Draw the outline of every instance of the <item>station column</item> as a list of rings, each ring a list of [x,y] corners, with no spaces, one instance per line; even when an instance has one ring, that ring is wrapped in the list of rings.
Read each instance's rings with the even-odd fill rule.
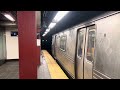
[[[36,43],[37,42],[36,39],[37,41],[36,37],[37,29],[36,18],[35,11],[18,11],[17,14],[18,30],[19,46],[19,78],[22,79],[37,79],[37,70],[38,60],[37,62],[38,56],[38,49]]]

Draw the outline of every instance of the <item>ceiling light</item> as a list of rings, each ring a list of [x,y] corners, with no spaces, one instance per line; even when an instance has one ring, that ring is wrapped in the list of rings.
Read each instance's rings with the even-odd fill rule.
[[[56,23],[60,21],[69,11],[58,11],[58,12],[48,27],[49,28],[45,30],[47,31],[42,35],[45,36],[50,30],[51,29],[54,27],[55,27]]]
[[[4,14],[5,17],[12,21],[15,21],[15,18],[14,20],[12,16],[8,14]]]
[[[47,34],[49,31],[46,31]]]
[[[53,21],[57,22],[61,20],[69,11],[58,11],[58,12],[54,18]]]
[[[44,36],[46,34],[41,35]]]
[[[44,37],[45,35],[46,34],[41,35]]]
[[[44,32],[45,35],[47,32]]]
[[[49,28],[52,29],[56,24],[57,23],[50,23]]]
[[[46,29],[46,32],[49,32],[50,30],[51,29]]]

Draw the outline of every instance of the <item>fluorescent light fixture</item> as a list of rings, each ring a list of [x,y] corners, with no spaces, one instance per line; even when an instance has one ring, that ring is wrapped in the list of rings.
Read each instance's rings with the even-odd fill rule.
[[[46,32],[49,32],[50,30],[51,29],[46,29]]]
[[[47,32],[44,32],[44,34],[47,34]]]
[[[69,11],[58,11],[58,12],[54,18],[53,21],[57,22],[61,20]]]
[[[50,31],[46,31],[46,35],[48,32]]]
[[[44,37],[50,30],[51,29],[46,29],[46,30],[42,36]]]
[[[41,35],[44,37],[46,34]]]
[[[50,30],[51,29],[57,24],[55,23],[53,23],[51,22],[49,26]]]
[[[58,11],[58,12],[48,27],[48,30],[47,28],[43,35],[44,37],[50,30],[51,29],[54,27],[55,27],[56,23],[60,21],[69,11]]]
[[[4,14],[5,17],[12,21],[15,21],[12,16],[8,14]]]

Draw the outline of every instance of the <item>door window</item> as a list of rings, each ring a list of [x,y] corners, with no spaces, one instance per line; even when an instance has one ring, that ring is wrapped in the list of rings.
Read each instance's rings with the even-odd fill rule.
[[[60,48],[64,51],[66,51],[66,38],[68,37],[64,36],[61,36],[60,41]]]
[[[81,57],[82,56],[83,44],[84,32],[82,31],[83,32],[80,31],[78,35],[78,56]]]
[[[92,61],[94,60],[94,56],[95,46],[95,30],[93,29],[94,30],[89,30],[88,32],[88,36],[87,49],[87,60]]]

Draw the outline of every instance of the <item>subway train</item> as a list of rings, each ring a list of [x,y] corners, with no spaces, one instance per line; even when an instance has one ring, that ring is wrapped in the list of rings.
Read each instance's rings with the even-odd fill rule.
[[[56,60],[63,68],[68,75],[74,79],[120,79],[120,11],[110,11],[108,12],[103,14],[85,22],[67,29],[52,36],[52,54],[53,56]]]

